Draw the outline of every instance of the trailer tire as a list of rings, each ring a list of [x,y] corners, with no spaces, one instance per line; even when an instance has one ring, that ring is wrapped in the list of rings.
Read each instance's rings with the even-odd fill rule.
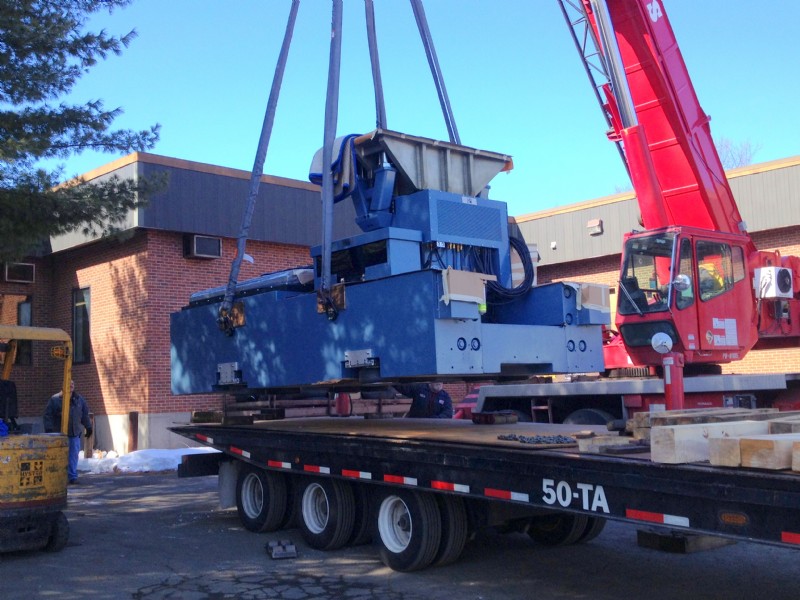
[[[296,476],[286,476],[286,506],[285,513],[278,527],[278,530],[291,529],[296,527],[298,519],[298,504],[296,499],[298,490],[299,482]]]
[[[583,514],[555,513],[531,518],[528,534],[534,541],[547,546],[558,546],[576,544],[587,529],[589,517]]]
[[[275,531],[280,528],[281,524],[285,518],[287,510],[287,490],[285,477],[281,474],[270,472],[246,465],[239,470],[236,489],[237,511],[242,524],[248,531],[259,532]]]
[[[576,410],[568,415],[563,422],[565,424],[586,424],[605,425],[609,422],[616,419],[609,413],[603,410],[592,408],[584,408]]]
[[[603,530],[607,522],[607,519],[599,517],[589,517],[587,526],[576,542],[577,543],[586,543],[596,538]]]
[[[372,541],[374,525],[374,510],[369,493],[369,488],[364,485],[354,485],[354,501],[355,515],[353,532],[347,545],[356,546],[366,544]]]
[[[310,547],[320,550],[334,550],[342,547],[350,540],[353,533],[355,514],[353,487],[348,483],[333,479],[313,478],[301,484],[298,491],[299,507],[299,526],[303,537]]]
[[[53,520],[51,532],[46,544],[43,549],[48,552],[57,552],[62,550],[67,544],[69,536],[70,527],[66,516],[60,510]]]
[[[440,512],[433,494],[407,490],[394,490],[383,498],[380,504],[377,516],[378,537],[380,545],[380,558],[385,565],[396,571],[407,572],[423,569],[431,564],[436,557],[440,544],[442,529]]]
[[[467,541],[469,526],[467,514],[463,499],[459,497],[438,494],[436,498],[441,518],[441,539],[437,553],[432,564],[436,566],[442,566],[454,563],[460,556]]]

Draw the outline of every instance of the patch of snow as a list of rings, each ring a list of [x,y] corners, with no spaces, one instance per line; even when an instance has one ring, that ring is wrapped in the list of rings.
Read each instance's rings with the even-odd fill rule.
[[[136,451],[120,456],[114,451],[106,453],[96,453],[96,457],[85,458],[82,451],[79,456],[78,467],[79,473],[92,473],[96,474],[118,472],[152,472],[176,470],[181,461],[182,456],[189,454],[219,452],[213,448],[199,447],[186,448],[165,450],[161,449],[148,449]]]

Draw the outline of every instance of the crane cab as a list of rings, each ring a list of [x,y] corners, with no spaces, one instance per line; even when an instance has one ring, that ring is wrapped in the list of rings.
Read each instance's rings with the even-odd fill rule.
[[[657,332],[670,336],[673,351],[683,353],[688,363],[724,363],[741,358],[758,339],[754,320],[755,306],[751,282],[747,276],[746,236],[722,233],[688,227],[669,227],[646,232],[628,234],[625,239],[619,283],[616,325],[628,349],[632,362],[637,365],[660,364],[659,355],[653,347],[652,341]]]

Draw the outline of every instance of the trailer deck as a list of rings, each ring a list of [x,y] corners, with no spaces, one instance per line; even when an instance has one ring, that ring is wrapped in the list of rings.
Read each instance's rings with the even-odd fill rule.
[[[500,501],[535,511],[552,510],[667,527],[690,532],[796,547],[800,544],[800,473],[770,472],[744,468],[726,469],[703,463],[677,465],[652,463],[647,452],[623,456],[579,453],[577,443],[554,443],[555,436],[572,436],[585,430],[604,431],[598,426],[527,423],[496,425],[476,425],[471,422],[405,419],[322,418],[260,422],[249,425],[224,426],[211,424],[176,426],[171,431],[223,452],[226,458],[245,462],[262,469],[294,475],[317,476],[455,495],[478,501]],[[538,444],[498,438],[513,435],[541,440]]]

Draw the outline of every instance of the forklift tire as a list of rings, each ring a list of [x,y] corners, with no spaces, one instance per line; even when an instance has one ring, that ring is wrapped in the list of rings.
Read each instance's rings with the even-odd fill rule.
[[[60,510],[53,521],[52,526],[51,533],[45,546],[44,550],[48,552],[60,552],[67,544],[69,536],[69,524],[67,518]]]
[[[352,538],[355,518],[355,503],[353,489],[349,483],[333,479],[317,478],[310,478],[300,485],[298,490],[299,506],[299,526],[304,540],[313,548],[325,551],[339,549]]]
[[[596,538],[603,530],[607,522],[607,519],[599,517],[588,517],[588,524],[576,543],[586,543]]]
[[[531,519],[527,534],[538,543],[549,546],[558,546],[575,544],[587,530],[589,522],[589,517],[581,514],[559,513],[538,516]]]
[[[286,479],[282,474],[270,472],[247,465],[241,468],[238,476],[236,492],[237,510],[242,525],[249,531],[258,532],[276,531],[286,517],[287,493]]]
[[[408,572],[423,569],[430,565],[436,557],[440,544],[442,529],[440,512],[433,494],[429,493],[398,489],[384,496],[378,511],[377,523],[381,562],[395,571]]]
[[[436,499],[440,510],[442,531],[440,544],[432,566],[442,566],[454,563],[460,556],[467,541],[469,525],[465,505],[462,497],[437,494]]]

